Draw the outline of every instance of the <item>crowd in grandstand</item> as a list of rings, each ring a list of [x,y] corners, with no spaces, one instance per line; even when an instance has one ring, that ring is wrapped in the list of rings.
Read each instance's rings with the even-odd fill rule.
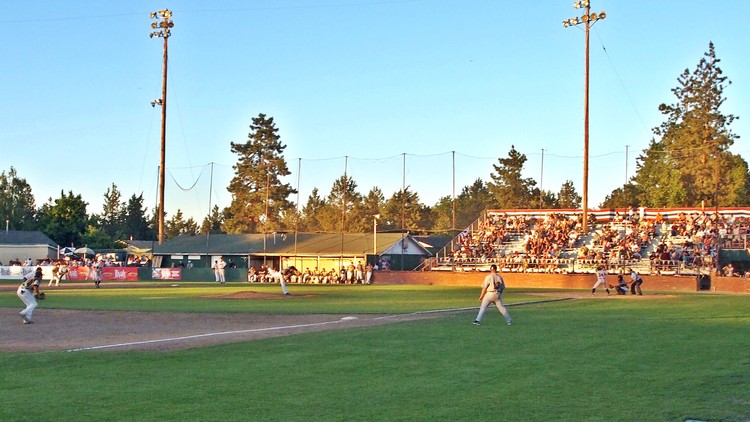
[[[582,214],[561,213],[509,215],[505,213],[489,213],[479,221],[475,230],[467,230],[459,235],[453,247],[453,255],[447,260],[453,265],[498,263],[504,271],[535,272],[566,272],[593,271],[596,267],[601,266],[614,273],[630,267],[637,266],[653,274],[668,273],[696,273],[716,268],[719,248],[743,248],[750,221],[747,217],[724,216],[719,213],[694,212],[690,213],[681,212],[670,221],[658,212],[655,217],[645,217],[642,209],[638,212],[632,208],[623,213],[616,212],[613,217],[599,222],[589,214],[588,233],[583,233]],[[728,265],[721,272],[731,276],[746,276]]]

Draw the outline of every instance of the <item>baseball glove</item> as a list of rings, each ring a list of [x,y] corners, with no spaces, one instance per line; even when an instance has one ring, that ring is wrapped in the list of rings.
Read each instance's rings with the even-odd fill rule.
[[[35,295],[35,298],[38,300],[45,300],[46,298],[46,294],[43,292],[40,293]]]

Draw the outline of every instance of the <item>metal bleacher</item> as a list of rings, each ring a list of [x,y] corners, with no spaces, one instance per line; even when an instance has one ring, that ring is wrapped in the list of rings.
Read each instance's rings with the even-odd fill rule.
[[[621,218],[616,210],[600,211],[594,224],[589,224],[588,233],[581,234],[573,246],[562,245],[555,257],[540,257],[527,255],[524,247],[528,237],[534,233],[507,232],[502,242],[493,243],[494,254],[471,255],[479,248],[466,247],[466,238],[477,238],[477,233],[498,220],[497,215],[521,214],[535,218],[545,218],[552,213],[565,215],[569,218],[574,218],[581,213],[576,210],[517,210],[513,211],[488,211],[468,227],[438,254],[432,261],[430,268],[434,270],[465,271],[486,271],[494,263],[505,272],[593,273],[600,264],[613,273],[623,272],[631,268],[642,274],[693,275],[704,273],[716,264],[705,257],[692,258],[692,245],[690,237],[671,232],[670,227],[666,222],[654,224],[654,232],[640,252],[641,258],[623,259],[617,248],[605,252],[595,241],[595,235],[600,234],[606,228],[621,234],[635,227],[628,221]],[[722,248],[747,248],[748,230],[734,228],[725,238],[721,238]],[[666,246],[670,252],[688,252],[680,259],[663,259],[667,256],[657,256],[656,252],[660,245],[662,250]],[[579,253],[583,247],[599,252],[596,259],[579,257]],[[732,209],[727,212],[731,215],[750,216],[750,211]],[[686,210],[658,210],[674,219],[678,213]],[[641,218],[653,218],[654,211],[650,215],[641,211]],[[459,239],[462,235],[463,244]]]

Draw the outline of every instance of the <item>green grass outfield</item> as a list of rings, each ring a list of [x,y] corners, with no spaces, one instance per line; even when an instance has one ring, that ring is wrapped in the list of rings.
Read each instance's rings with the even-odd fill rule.
[[[477,309],[446,314],[436,319],[402,322],[389,325],[303,334],[190,350],[166,352],[64,352],[0,354],[0,420],[57,421],[137,421],[205,420],[280,421],[485,421],[683,421],[689,419],[709,421],[750,421],[750,295],[670,294],[655,298],[605,298],[510,306],[514,326],[506,326],[497,310],[490,309],[480,327],[470,325]],[[291,300],[217,300],[205,296],[246,290],[278,292],[279,286],[228,285],[223,287],[192,284],[188,287],[159,287],[139,289],[60,289],[39,308],[115,310],[292,313],[406,313],[439,309],[477,307],[478,288],[410,286],[289,286],[293,293],[309,295]],[[525,291],[509,289],[505,301],[511,305],[540,298]],[[22,308],[14,291],[0,291],[0,308]]]

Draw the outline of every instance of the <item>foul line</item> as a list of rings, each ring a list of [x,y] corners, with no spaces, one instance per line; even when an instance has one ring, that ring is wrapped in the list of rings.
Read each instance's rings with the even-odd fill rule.
[[[151,340],[121,343],[106,345],[67,349],[66,352],[74,352],[98,350],[113,348],[137,346],[141,345],[179,341],[216,336],[238,334],[244,334],[256,332],[262,332],[319,326],[342,323],[341,318],[340,320],[282,326],[217,332]],[[472,307],[456,308],[422,311],[418,311],[406,314],[391,315],[373,318],[375,320],[390,319],[413,315],[423,315],[445,313],[452,313],[478,309],[474,306]],[[574,298],[555,298],[556,299],[530,301],[506,304],[507,307],[516,306],[555,302],[560,301],[571,300]]]
[[[72,352],[96,350],[111,348],[135,346],[148,344],[186,340],[207,337],[225,335],[270,331],[318,326],[333,324],[338,324],[340,320],[315,323],[302,324],[263,328],[240,330],[229,331],[201,334],[168,338],[143,341],[131,342],[97,346],[69,349],[65,352]]]
[[[473,307],[454,308],[413,312],[408,314],[403,314],[391,315],[374,318],[375,320],[394,318],[411,315],[422,315],[442,313],[453,313],[479,309],[478,305]],[[575,298],[558,298],[520,302],[509,304],[505,304],[506,307],[513,307],[517,306],[539,304],[571,300]]]

